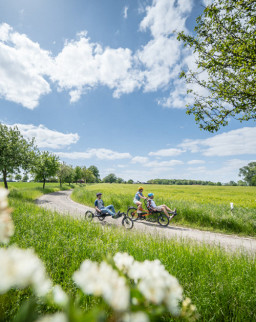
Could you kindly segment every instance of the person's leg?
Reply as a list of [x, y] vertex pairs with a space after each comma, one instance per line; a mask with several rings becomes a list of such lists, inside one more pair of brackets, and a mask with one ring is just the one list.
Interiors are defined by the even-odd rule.
[[110, 214], [112, 217], [115, 216], [115, 213], [112, 211], [107, 207], [101, 209], [101, 213], [106, 214]]
[[116, 214], [115, 210], [113, 205], [109, 205], [105, 208], [108, 209], [108, 213], [112, 215], [110, 216], [114, 217]]
[[138, 201], [136, 203], [137, 207], [137, 211], [142, 212], [143, 211], [142, 207], [142, 203]]
[[166, 209], [167, 208], [163, 206], [165, 205], [161, 205], [161, 206], [162, 211], [167, 215], [165, 216], [169, 217], [169, 215]]

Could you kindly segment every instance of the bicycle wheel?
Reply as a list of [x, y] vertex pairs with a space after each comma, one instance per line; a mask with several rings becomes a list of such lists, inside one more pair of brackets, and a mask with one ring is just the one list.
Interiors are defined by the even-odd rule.
[[167, 226], [169, 223], [169, 217], [164, 214], [160, 213], [162, 214], [159, 214], [158, 219], [158, 223], [162, 226]]
[[94, 216], [93, 212], [88, 210], [88, 211], [85, 212], [85, 219], [88, 221], [92, 221], [94, 217]]
[[130, 207], [127, 212], [127, 218], [128, 216], [131, 220], [136, 221], [138, 218], [137, 208], [135, 207]]
[[105, 215], [101, 215], [97, 217], [99, 221], [103, 221], [104, 220], [106, 216]]
[[122, 221], [122, 225], [127, 229], [132, 229], [134, 224], [132, 219], [128, 217], [125, 215]]

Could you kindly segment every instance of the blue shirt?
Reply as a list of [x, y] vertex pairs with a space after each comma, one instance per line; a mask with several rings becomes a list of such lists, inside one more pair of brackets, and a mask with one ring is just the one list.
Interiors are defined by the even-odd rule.
[[135, 199], [139, 201], [140, 201], [141, 197], [143, 197], [143, 194], [138, 191], [135, 195]]
[[95, 208], [96, 206], [99, 210], [100, 209], [104, 208], [104, 203], [102, 199], [96, 199], [94, 205], [95, 203]]

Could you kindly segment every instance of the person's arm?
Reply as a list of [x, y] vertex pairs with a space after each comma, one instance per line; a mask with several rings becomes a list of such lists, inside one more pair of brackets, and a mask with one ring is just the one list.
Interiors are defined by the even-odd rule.
[[147, 199], [147, 197], [143, 196], [140, 192], [139, 194], [140, 198], [145, 199]]

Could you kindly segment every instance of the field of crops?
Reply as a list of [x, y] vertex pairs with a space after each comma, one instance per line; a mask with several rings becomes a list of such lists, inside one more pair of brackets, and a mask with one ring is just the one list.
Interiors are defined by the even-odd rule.
[[[171, 209], [177, 208], [178, 214], [172, 222], [172, 224], [182, 225], [204, 229], [251, 236], [256, 236], [256, 187], [220, 186], [178, 186], [148, 185], [144, 185], [144, 195], [150, 192], [155, 193], [155, 201], [157, 205], [164, 204], [168, 205]], [[103, 199], [106, 205], [113, 204], [117, 210], [126, 211], [128, 207], [133, 205], [132, 201], [137, 189], [137, 185], [121, 184], [95, 184], [80, 188], [75, 189], [72, 195], [73, 200], [87, 205], [94, 206], [95, 193], [99, 191], [103, 193]], [[231, 213], [230, 206], [231, 201], [234, 205], [234, 209]]]
[[[44, 263], [48, 274], [55, 284], [60, 284], [66, 293], [74, 299], [82, 311], [87, 311], [96, 306], [100, 301], [94, 297], [82, 294], [72, 280], [72, 275], [79, 267], [84, 259], [88, 259], [99, 262], [109, 255], [113, 255], [118, 252], [127, 252], [139, 261], [159, 259], [165, 267], [169, 273], [177, 277], [184, 290], [185, 295], [189, 297], [196, 306], [200, 315], [200, 321], [252, 321], [256, 319], [256, 289], [255, 284], [256, 268], [254, 259], [246, 255], [227, 253], [220, 248], [205, 246], [199, 246], [192, 243], [181, 242], [139, 234], [134, 231], [126, 231], [122, 229], [103, 226], [78, 220], [47, 211], [34, 205], [32, 196], [42, 194], [41, 186], [32, 184], [21, 185], [12, 190], [9, 198], [10, 206], [14, 209], [13, 216], [15, 227], [15, 233], [10, 242], [24, 249], [33, 248]], [[27, 298], [31, 297], [31, 290], [27, 288], [23, 290], [11, 290], [7, 293], [0, 296], [0, 315], [2, 321], [10, 321]], [[58, 311], [57, 307], [49, 307], [39, 301], [34, 308], [38, 315]], [[99, 189], [117, 188], [114, 186], [90, 186], [89, 189]], [[54, 191], [58, 190], [58, 185], [50, 184], [47, 189]], [[170, 321], [169, 315], [163, 315], [160, 321]], [[77, 188], [81, 194], [84, 188]], [[120, 185], [120, 189], [125, 187]]]

